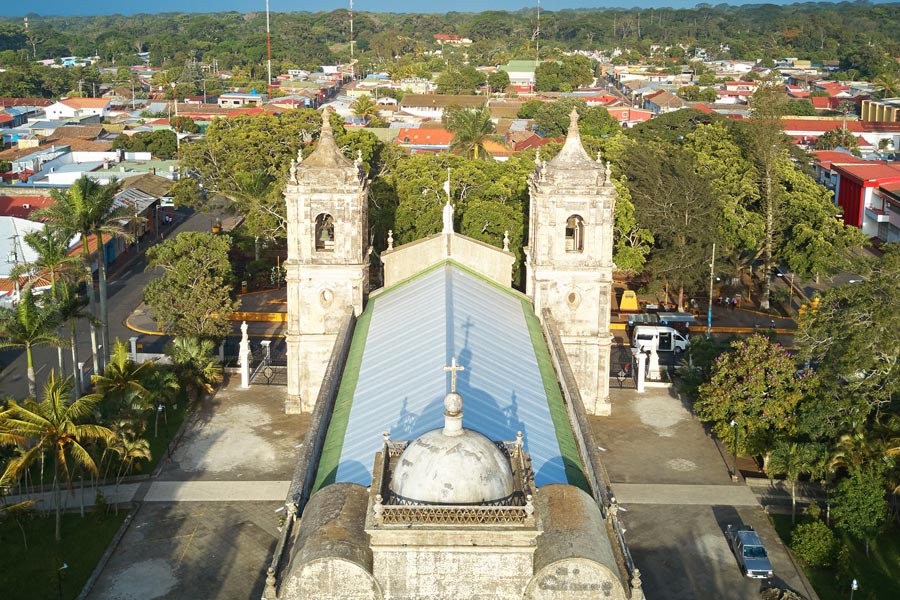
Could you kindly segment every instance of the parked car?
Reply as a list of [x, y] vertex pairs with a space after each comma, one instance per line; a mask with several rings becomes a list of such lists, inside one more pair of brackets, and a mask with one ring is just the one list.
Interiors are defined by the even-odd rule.
[[773, 569], [764, 546], [756, 531], [751, 527], [734, 528], [729, 524], [726, 530], [726, 537], [731, 548], [744, 575], [751, 578], [766, 579], [773, 577]]

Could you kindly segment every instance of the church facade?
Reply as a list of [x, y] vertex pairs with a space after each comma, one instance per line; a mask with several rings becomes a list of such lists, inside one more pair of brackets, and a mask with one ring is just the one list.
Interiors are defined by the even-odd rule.
[[265, 599], [364, 598], [376, 600], [642, 598], [640, 576], [631, 559], [587, 419], [589, 414], [608, 414], [609, 307], [612, 261], [612, 212], [615, 196], [606, 165], [587, 157], [578, 134], [576, 114], [561, 155], [538, 166], [530, 181], [532, 200], [526, 295], [511, 288], [513, 253], [454, 233], [450, 199], [444, 209], [444, 232], [382, 252], [385, 286], [366, 295], [365, 182], [356, 164], [341, 155], [326, 124], [314, 154], [294, 167], [286, 193], [289, 220], [288, 309], [289, 409], [313, 412], [286, 504], [289, 519], [268, 569]]

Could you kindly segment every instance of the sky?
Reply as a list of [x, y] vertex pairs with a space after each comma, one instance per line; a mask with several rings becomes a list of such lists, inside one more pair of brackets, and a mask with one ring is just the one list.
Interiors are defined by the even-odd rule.
[[[121, 14], [176, 12], [210, 12], [237, 11], [242, 13], [265, 10], [265, 0], [156, 0], [152, 2], [139, 2], [132, 0], [45, 0], [23, 4], [9, 0], [0, 2], [0, 16], [24, 16], [23, 10], [40, 15], [76, 15]], [[354, 0], [354, 10], [372, 12], [398, 12], [441, 13], [449, 11], [476, 12], [487, 10], [517, 10], [524, 7], [536, 7], [537, 0], [433, 0], [420, 1], [400, 0]], [[641, 0], [628, 2], [620, 0], [542, 0], [541, 7], [547, 10], [559, 10], [565, 8], [608, 7], [668, 7], [687, 8], [697, 5], [699, 0]], [[349, 0], [328, 0], [310, 1], [270, 0], [269, 4], [271, 12], [306, 11], [328, 11], [349, 6]], [[737, 1], [728, 2], [728, 4], [760, 3], [761, 0]], [[785, 0], [768, 0], [767, 3], [788, 4], [793, 3]], [[709, 4], [720, 4], [719, 0], [709, 0]]]

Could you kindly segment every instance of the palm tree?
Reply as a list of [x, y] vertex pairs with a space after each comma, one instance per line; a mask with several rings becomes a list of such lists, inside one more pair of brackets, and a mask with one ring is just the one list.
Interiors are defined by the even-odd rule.
[[[51, 298], [57, 302], [57, 288], [56, 284], [59, 277], [79, 268], [82, 263], [81, 258], [68, 255], [69, 243], [73, 235], [71, 231], [46, 227], [40, 230], [32, 231], [24, 236], [24, 240], [37, 254], [37, 260], [19, 265], [13, 272], [14, 276], [36, 271], [35, 276], [30, 278], [26, 284], [27, 287], [32, 287], [37, 280], [42, 271], [48, 272], [51, 289]], [[62, 347], [58, 345], [58, 360], [60, 372], [64, 372], [64, 365]]]
[[182, 384], [195, 390], [195, 399], [199, 399], [201, 392], [212, 393], [214, 389], [214, 384], [222, 381], [222, 367], [213, 356], [214, 343], [210, 340], [188, 337], [176, 337], [170, 345], [165, 349], [165, 353], [169, 355], [176, 367], [176, 371]]
[[151, 363], [138, 364], [131, 360], [127, 347], [124, 343], [116, 338], [110, 360], [102, 375], [92, 375], [91, 380], [96, 392], [90, 395], [103, 401], [107, 414], [119, 414], [123, 412], [140, 413], [146, 410], [145, 399], [148, 391], [143, 387], [141, 380], [151, 367]]
[[56, 514], [55, 540], [61, 540], [61, 483], [71, 486], [73, 467], [79, 467], [96, 474], [98, 468], [84, 445], [88, 442], [112, 438], [114, 434], [107, 428], [88, 421], [93, 415], [97, 400], [87, 396], [73, 401], [69, 399], [71, 382], [56, 375], [56, 371], [51, 371], [43, 392], [41, 403], [29, 399], [21, 405], [12, 400], [8, 409], [0, 413], [0, 442], [17, 444], [28, 447], [27, 451], [9, 462], [0, 482], [5, 483], [15, 479], [31, 466], [35, 459], [45, 452], [51, 453], [54, 461], [55, 473], [53, 484]]
[[484, 150], [484, 143], [489, 139], [494, 131], [494, 125], [491, 119], [490, 110], [486, 105], [478, 109], [463, 109], [456, 107], [451, 107], [445, 112], [443, 121], [447, 130], [456, 133], [450, 145], [450, 150], [461, 153], [468, 157], [475, 158], [492, 159], [491, 155]]
[[792, 513], [792, 522], [796, 522], [796, 488], [799, 478], [805, 474], [815, 474], [820, 465], [819, 457], [825, 454], [825, 445], [814, 443], [788, 442], [783, 441], [775, 446], [770, 455], [767, 465], [768, 469], [767, 473], [771, 477], [776, 474], [784, 474], [791, 485]]
[[[89, 240], [92, 235], [96, 238], [96, 249], [93, 253], [98, 265], [99, 283], [101, 339], [104, 347], [104, 357], [109, 353], [106, 275], [106, 261], [102, 240], [103, 236], [115, 237], [130, 241], [134, 238], [122, 223], [134, 222], [136, 217], [123, 209], [113, 210], [115, 196], [121, 185], [116, 181], [103, 185], [83, 175], [66, 191], [52, 190], [51, 194], [57, 202], [35, 213], [37, 217], [58, 228], [79, 233], [82, 241], [82, 255], [86, 265], [91, 265], [91, 254], [89, 250]], [[92, 324], [91, 330], [94, 360], [94, 373], [99, 375], [101, 367], [97, 347], [96, 327]], [[89, 280], [88, 293], [90, 312], [95, 315], [94, 295], [91, 276]]]
[[166, 413], [169, 403], [175, 398], [175, 394], [181, 389], [176, 375], [172, 370], [157, 368], [152, 371], [144, 378], [143, 385], [146, 391], [145, 399], [154, 412], [154, 438], [158, 437], [158, 423], [160, 412], [164, 413], [164, 418], [167, 424], [167, 418]]
[[20, 300], [13, 309], [0, 309], [0, 348], [21, 347], [26, 350], [28, 391], [30, 397], [36, 397], [36, 385], [32, 349], [36, 347], [49, 345], [64, 346], [68, 344], [54, 332], [60, 321], [60, 314], [55, 308], [38, 304], [31, 289], [26, 289]]
[[378, 108], [377, 106], [370, 96], [366, 95], [364, 96], [359, 96], [353, 103], [351, 107], [355, 116], [363, 118], [366, 123], [367, 123], [373, 119], [377, 118]]
[[74, 285], [63, 281], [57, 294], [59, 301], [58, 306], [61, 320], [69, 322], [69, 344], [71, 349], [72, 371], [75, 384], [73, 391], [76, 398], [82, 396], [82, 374], [78, 366], [76, 322], [79, 319], [87, 319], [96, 327], [97, 321], [94, 315], [84, 310], [88, 304], [88, 299], [79, 295]]
[[900, 78], [899, 80], [895, 71], [885, 70], [876, 76], [872, 82], [876, 88], [881, 88], [875, 96], [879, 98], [893, 98], [900, 95]]

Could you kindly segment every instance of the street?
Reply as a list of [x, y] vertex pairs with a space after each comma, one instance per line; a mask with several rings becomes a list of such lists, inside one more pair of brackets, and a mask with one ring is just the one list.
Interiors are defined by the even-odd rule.
[[[144, 287], [156, 274], [145, 271], [146, 261], [143, 252], [158, 241], [147, 235], [141, 242], [141, 253], [136, 258], [134, 246], [119, 258], [124, 261], [133, 260], [125, 265], [119, 264], [119, 270], [113, 271], [116, 267], [115, 262], [111, 267], [108, 284], [109, 302], [109, 336], [111, 344], [117, 338], [127, 343], [128, 339], [137, 334], [126, 327], [125, 320], [141, 302]], [[27, 396], [26, 360], [24, 349], [7, 349], [0, 352], [0, 393], [21, 400]], [[183, 209], [176, 212], [175, 222], [163, 234], [172, 237], [183, 231], [209, 231], [210, 216], [206, 214], [189, 212]], [[57, 351], [55, 347], [41, 347], [32, 350], [38, 393], [38, 397], [50, 371], [58, 369]], [[90, 367], [91, 361], [91, 349], [89, 327], [86, 321], [82, 320], [77, 323], [78, 360]], [[140, 336], [144, 352], [161, 352], [169, 338]], [[67, 347], [63, 351], [65, 376], [72, 376], [71, 350]], [[67, 323], [62, 332], [64, 339], [68, 339]]]

